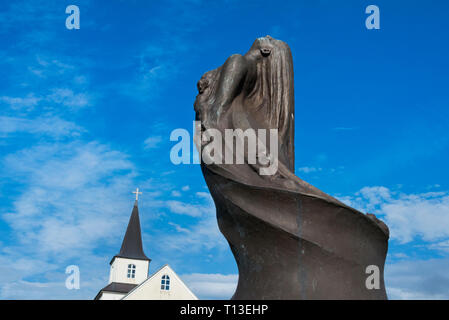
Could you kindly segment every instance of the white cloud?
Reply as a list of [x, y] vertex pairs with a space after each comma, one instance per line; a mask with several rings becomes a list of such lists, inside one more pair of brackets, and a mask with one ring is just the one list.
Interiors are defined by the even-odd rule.
[[196, 224], [195, 224], [187, 229], [191, 232], [182, 234], [172, 235], [160, 241], [168, 247], [177, 250], [182, 250], [185, 252], [196, 252], [215, 249], [221, 250], [228, 249], [228, 245], [224, 237], [219, 230], [218, 227], [215, 215], [201, 220]]
[[[70, 64], [48, 56], [37, 56], [30, 57], [26, 55], [17, 57], [10, 62], [12, 66], [17, 70], [14, 82], [20, 82], [20, 87], [25, 92], [18, 96], [0, 96], [0, 104], [9, 107], [1, 109], [9, 116], [20, 117], [34, 113], [34, 115], [39, 114], [41, 118], [51, 118], [57, 116], [60, 118], [67, 118], [67, 111], [78, 111], [88, 106], [93, 105], [95, 96], [98, 96], [98, 89], [95, 95], [89, 92], [87, 77], [81, 74], [79, 69], [87, 63], [78, 59]], [[55, 83], [65, 83], [67, 87], [53, 87]], [[39, 77], [41, 79], [30, 78], [30, 73]], [[34, 94], [39, 91], [39, 95]]]
[[351, 131], [356, 129], [358, 128], [350, 127], [334, 127], [333, 130], [338, 131]]
[[171, 195], [174, 197], [180, 197], [181, 195], [182, 194], [178, 191], [175, 190], [171, 192]]
[[184, 186], [180, 189], [183, 191], [189, 191], [190, 189], [191, 188], [187, 185], [185, 186]]
[[67, 71], [71, 71], [75, 69], [76, 68], [72, 65], [67, 63], [65, 63], [57, 59], [47, 58], [45, 58], [41, 56], [37, 56], [36, 58], [38, 65], [47, 69], [53, 69], [51, 70], [58, 74], [62, 74], [66, 72]]
[[[0, 253], [0, 297], [6, 299], [74, 299], [93, 298], [98, 290], [107, 283], [108, 261], [109, 257], [98, 256], [97, 249], [113, 245], [119, 247], [121, 238], [116, 236], [123, 233], [123, 227], [129, 219], [131, 195], [130, 191], [134, 186], [135, 168], [126, 155], [116, 151], [105, 145], [95, 142], [88, 143], [72, 142], [68, 143], [42, 144], [6, 156], [1, 161], [1, 175], [8, 173], [9, 182], [17, 182], [22, 186], [10, 208], [3, 208], [0, 214], [2, 218], [9, 226], [9, 243], [2, 246]], [[66, 278], [65, 267], [71, 264], [79, 265], [81, 272], [81, 290], [66, 290], [64, 283]]]
[[85, 130], [72, 122], [66, 121], [58, 117], [43, 117], [32, 119], [13, 117], [0, 116], [0, 137], [5, 137], [13, 133], [21, 133], [19, 132], [34, 134], [45, 134], [53, 137], [74, 136], [79, 136]]
[[438, 243], [433, 243], [429, 245], [428, 246], [429, 249], [442, 251], [448, 253], [449, 253], [449, 240], [444, 240], [446, 241], [436, 242]]
[[171, 212], [178, 214], [188, 215], [194, 217], [205, 217], [209, 216], [215, 212], [215, 208], [212, 197], [209, 193], [205, 192], [197, 192], [196, 196], [205, 203], [195, 204], [174, 200], [166, 201], [165, 203]]
[[166, 202], [166, 204], [170, 211], [177, 214], [188, 215], [194, 217], [201, 217], [208, 209], [209, 208], [205, 208], [201, 205], [197, 205], [184, 202], [180, 201], [171, 200]]
[[187, 227], [182, 227], [182, 230], [177, 228], [178, 234], [161, 234], [158, 238], [158, 244], [166, 250], [189, 252], [195, 252], [211, 250], [215, 249], [222, 250], [228, 249], [228, 245], [224, 237], [219, 230], [216, 218], [215, 210], [215, 206], [210, 195], [205, 193], [200, 193], [199, 198], [203, 202], [195, 205], [178, 201], [169, 201], [164, 203], [171, 212], [175, 213], [188, 215], [199, 220]]
[[[20, 299], [33, 300], [37, 299], [42, 300], [52, 300], [56, 299], [61, 300], [82, 299], [85, 298], [85, 292], [78, 290], [68, 290], [65, 286], [63, 280], [59, 281], [51, 281], [33, 282], [20, 279], [16, 281], [4, 284], [1, 290], [1, 297], [8, 299]], [[98, 282], [98, 287], [105, 286], [99, 280]]]
[[310, 167], [304, 166], [306, 167], [302, 167], [298, 168], [298, 171], [301, 172], [306, 173], [306, 174], [315, 172], [322, 171], [322, 168]]
[[144, 149], [150, 149], [157, 148], [160, 144], [162, 141], [162, 137], [160, 136], [150, 136], [152, 137], [148, 137], [144, 142]]
[[449, 196], [431, 196], [423, 194], [421, 195], [412, 195], [402, 196], [398, 199], [382, 205], [382, 209], [385, 213], [385, 221], [389, 224], [393, 234], [400, 241], [404, 243], [410, 241], [419, 236], [426, 241], [431, 241], [440, 239], [445, 237], [449, 237]]
[[[98, 290], [104, 286], [107, 280], [105, 273], [104, 277], [98, 277], [95, 273], [102, 269], [101, 266], [104, 262], [97, 258], [89, 256], [89, 265], [85, 264], [86, 267], [80, 269], [80, 290], [68, 290], [65, 286], [65, 281], [68, 275], [64, 273], [67, 265], [49, 264], [44, 262], [40, 259], [31, 259], [21, 257], [16, 253], [7, 255], [0, 255], [0, 299], [7, 299], [93, 299]], [[41, 280], [37, 281], [25, 280], [37, 275]]]
[[120, 230], [121, 225], [126, 222], [125, 216], [129, 209], [124, 198], [132, 187], [133, 167], [124, 154], [111, 150], [106, 146], [95, 143], [84, 144], [80, 143], [71, 143], [65, 145], [59, 144], [34, 147], [8, 156], [3, 161], [6, 170], [15, 173], [15, 178], [25, 185], [22, 193], [14, 203], [13, 209], [3, 214], [3, 218], [9, 223], [19, 241], [27, 247], [32, 248], [35, 254], [54, 255], [61, 257], [76, 256], [80, 254], [89, 254], [88, 250], [92, 250]]
[[47, 100], [70, 108], [77, 109], [85, 107], [91, 104], [89, 95], [82, 93], [74, 93], [73, 90], [66, 88], [59, 88], [53, 89], [53, 93], [47, 96]]
[[344, 166], [340, 166], [333, 168], [326, 168], [310, 166], [306, 166], [302, 167], [299, 167], [297, 170], [298, 172], [306, 174], [313, 174], [311, 173], [320, 174], [328, 174], [326, 175], [333, 174], [339, 174], [343, 172]]
[[210, 193], [206, 192], [196, 192], [196, 195], [201, 198], [206, 199], [210, 201], [212, 201], [212, 197], [211, 197]]
[[181, 276], [182, 279], [193, 292], [201, 299], [217, 299], [226, 300], [231, 298], [234, 293], [237, 286], [238, 279], [238, 275], [236, 274], [225, 275], [221, 274], [208, 274], [194, 273], [192, 274], [186, 274]]
[[399, 259], [403, 259], [408, 258], [408, 255], [404, 253], [400, 252], [401, 253], [397, 253], [393, 254], [394, 257]]
[[177, 232], [183, 233], [190, 234], [190, 230], [182, 227], [179, 225], [172, 222], [169, 222], [168, 224], [174, 227]]
[[449, 276], [447, 272], [449, 268], [449, 259], [432, 259], [430, 260], [421, 260], [411, 261], [403, 260], [394, 264], [387, 264], [385, 268], [385, 282], [389, 299], [449, 299]]
[[[46, 79], [52, 77], [70, 76], [69, 75], [77, 71], [77, 68], [72, 64], [66, 63], [54, 58], [47, 56], [38, 55], [34, 57], [32, 62], [28, 64], [27, 70], [36, 76], [42, 79]], [[73, 81], [76, 82], [76, 77]], [[35, 34], [37, 34], [35, 30]]]
[[[167, 83], [183, 69], [182, 61], [178, 57], [187, 52], [195, 51], [198, 49], [187, 44], [177, 29], [177, 35], [173, 35], [169, 42], [163, 41], [159, 43], [151, 43], [139, 53], [136, 54], [136, 58], [134, 62], [135, 66], [135, 72], [134, 79], [130, 82], [122, 85], [122, 93], [133, 99], [137, 99], [143, 101], [156, 97], [163, 91], [166, 86], [160, 84]], [[159, 23], [157, 27], [162, 27]], [[172, 26], [165, 26], [169, 28]]]
[[384, 187], [377, 186], [375, 187], [365, 187], [353, 196], [347, 197], [339, 197], [342, 201], [362, 211], [374, 213], [380, 216], [389, 226], [392, 239], [396, 239], [402, 243], [406, 243], [418, 238], [428, 241], [434, 241], [443, 240], [449, 237], [449, 198], [449, 193], [445, 192], [432, 192], [413, 194], [409, 194], [394, 192], [389, 189]]
[[33, 109], [38, 103], [41, 99], [41, 98], [36, 97], [31, 93], [24, 97], [16, 97], [4, 96], [0, 97], [0, 101], [8, 105], [13, 109], [21, 109], [25, 108], [29, 110]]

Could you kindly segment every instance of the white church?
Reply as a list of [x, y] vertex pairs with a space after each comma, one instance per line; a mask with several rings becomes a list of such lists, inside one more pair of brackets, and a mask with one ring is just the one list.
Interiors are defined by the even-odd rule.
[[149, 266], [151, 259], [148, 258], [143, 251], [138, 205], [139, 188], [136, 192], [136, 198], [124, 239], [119, 253], [113, 257], [110, 263], [110, 273], [108, 285], [101, 289], [94, 300], [199, 300], [184, 283], [169, 265], [165, 265], [149, 277]]

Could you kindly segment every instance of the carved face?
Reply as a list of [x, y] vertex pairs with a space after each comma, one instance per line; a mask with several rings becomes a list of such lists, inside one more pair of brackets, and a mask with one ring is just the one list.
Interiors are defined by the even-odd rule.
[[273, 45], [273, 41], [277, 41], [269, 36], [265, 36], [267, 37], [263, 37], [256, 39], [248, 52], [246, 56], [250, 57], [251, 56], [256, 59], [270, 56], [274, 46]]
[[204, 74], [200, 80], [197, 83], [198, 94], [194, 104], [194, 109], [196, 112], [196, 120], [208, 120], [209, 107], [208, 100], [210, 96], [211, 85], [216, 74], [216, 70], [212, 70]]
[[294, 165], [293, 148], [293, 135], [294, 131], [293, 122], [294, 105], [293, 86], [293, 64], [290, 50], [287, 44], [267, 36], [255, 40], [250, 49], [245, 55], [233, 55], [227, 59], [224, 65], [203, 75], [197, 84], [198, 92], [194, 105], [197, 120], [201, 121], [201, 126], [206, 129], [216, 129], [220, 130], [251, 127], [255, 128], [278, 129], [279, 137], [284, 143], [279, 155], [282, 162], [292, 169]]
[[207, 89], [209, 85], [209, 81], [207, 79], [203, 78], [199, 80], [197, 84], [197, 88], [200, 95], [201, 94]]

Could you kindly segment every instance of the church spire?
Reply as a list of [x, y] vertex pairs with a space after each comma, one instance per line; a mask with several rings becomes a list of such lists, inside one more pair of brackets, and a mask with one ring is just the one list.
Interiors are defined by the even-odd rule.
[[140, 221], [139, 217], [138, 204], [138, 200], [136, 200], [134, 205], [128, 225], [122, 244], [120, 251], [115, 257], [119, 257], [133, 259], [146, 260], [150, 261], [151, 259], [148, 258], [143, 251]]

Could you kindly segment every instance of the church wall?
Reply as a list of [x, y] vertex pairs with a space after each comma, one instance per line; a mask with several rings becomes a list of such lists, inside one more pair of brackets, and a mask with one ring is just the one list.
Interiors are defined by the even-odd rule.
[[126, 294], [115, 293], [103, 292], [101, 297], [100, 300], [118, 300], [122, 299], [125, 295]]
[[[198, 300], [183, 283], [170, 267], [165, 266], [141, 285], [128, 294], [123, 300]], [[161, 290], [161, 280], [163, 275], [169, 275], [170, 279], [170, 290]]]

